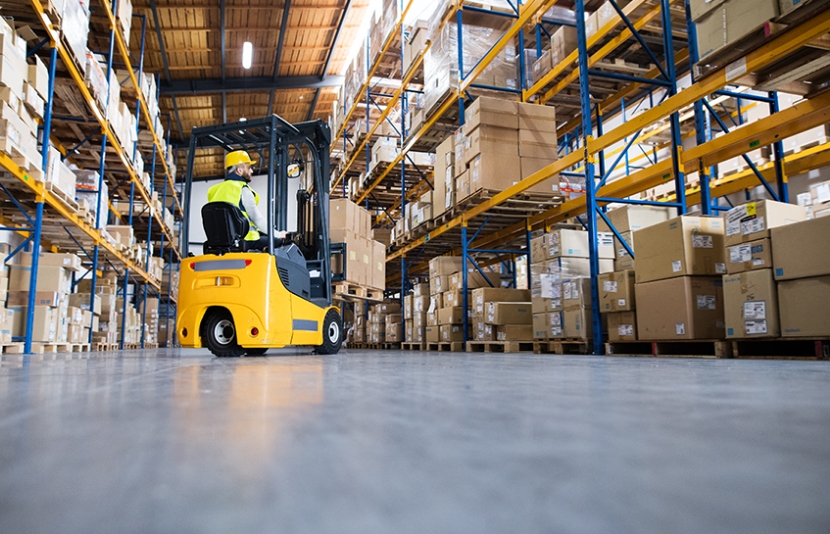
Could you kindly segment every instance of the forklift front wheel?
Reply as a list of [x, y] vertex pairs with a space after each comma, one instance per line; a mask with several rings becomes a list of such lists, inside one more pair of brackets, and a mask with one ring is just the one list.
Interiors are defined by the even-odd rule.
[[205, 344], [212, 354], [218, 357], [237, 357], [241, 356], [245, 353], [245, 349], [241, 348], [237, 342], [236, 330], [232, 315], [226, 310], [215, 310], [206, 317], [203, 336]]
[[340, 349], [342, 344], [343, 334], [341, 319], [339, 313], [334, 310], [329, 310], [325, 316], [323, 324], [323, 344], [317, 347], [317, 354], [336, 354]]

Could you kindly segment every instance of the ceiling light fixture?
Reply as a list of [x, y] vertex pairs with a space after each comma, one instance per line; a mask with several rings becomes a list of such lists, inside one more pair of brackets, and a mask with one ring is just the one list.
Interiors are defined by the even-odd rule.
[[242, 64], [244, 69], [250, 69], [252, 65], [252, 61], [253, 49], [251, 42], [244, 42], [242, 49]]

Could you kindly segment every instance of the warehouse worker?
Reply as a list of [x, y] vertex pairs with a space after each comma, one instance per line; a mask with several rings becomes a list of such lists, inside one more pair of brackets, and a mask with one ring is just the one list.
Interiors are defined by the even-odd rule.
[[208, 192], [208, 202], [226, 202], [239, 207], [243, 214], [248, 220], [250, 224], [250, 229], [244, 240], [248, 243], [247, 250], [266, 250], [268, 245], [267, 230], [268, 226], [266, 217], [258, 210], [259, 196], [249, 185], [253, 176], [253, 166], [256, 162], [252, 160], [247, 152], [243, 150], [236, 150], [225, 155], [225, 165], [227, 176], [224, 181], [211, 187]]

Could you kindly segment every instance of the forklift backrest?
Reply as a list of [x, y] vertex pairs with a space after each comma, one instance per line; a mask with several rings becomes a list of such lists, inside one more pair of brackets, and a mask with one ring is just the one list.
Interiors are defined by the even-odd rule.
[[222, 254], [230, 252], [245, 252], [245, 243], [244, 238], [250, 230], [250, 223], [238, 207], [226, 202], [211, 202], [203, 206], [201, 212], [203, 226], [207, 239], [204, 245], [204, 254]]

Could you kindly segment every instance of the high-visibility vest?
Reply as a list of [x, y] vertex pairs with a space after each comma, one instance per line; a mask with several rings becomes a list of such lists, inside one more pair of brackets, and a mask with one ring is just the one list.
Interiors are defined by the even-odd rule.
[[237, 206], [248, 220], [251, 227], [248, 233], [244, 238], [247, 241], [255, 241], [259, 239], [260, 235], [258, 231], [254, 229], [254, 225], [250, 217], [246, 211], [241, 201], [241, 197], [243, 188], [247, 188], [253, 193], [257, 207], [259, 203], [259, 196], [246, 182], [233, 179], [227, 179], [209, 188], [208, 193], [208, 202], [225, 202]]

